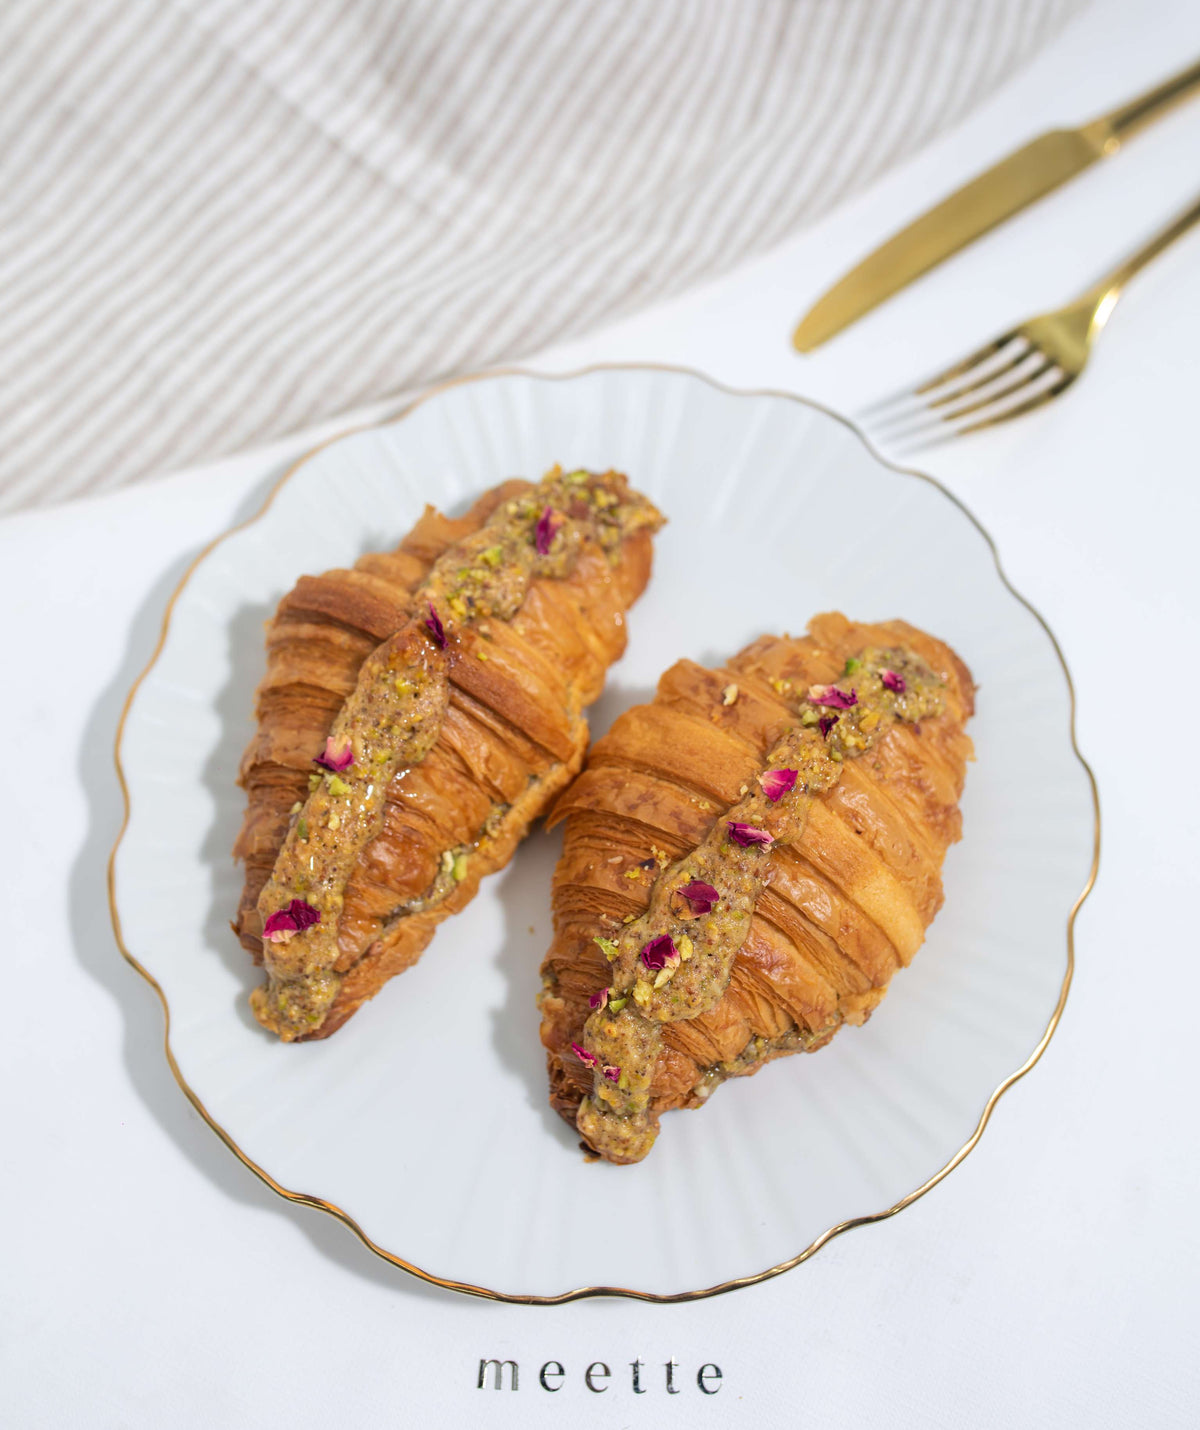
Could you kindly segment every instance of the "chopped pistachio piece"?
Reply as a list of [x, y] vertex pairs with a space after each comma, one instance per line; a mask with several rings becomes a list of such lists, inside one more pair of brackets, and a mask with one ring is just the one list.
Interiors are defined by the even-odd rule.
[[454, 882], [460, 882], [466, 877], [468, 864], [468, 858], [466, 853], [460, 853], [454, 858], [451, 871]]
[[336, 797], [350, 794], [351, 790], [351, 786], [336, 774], [333, 774], [328, 777], [328, 786], [331, 793]]

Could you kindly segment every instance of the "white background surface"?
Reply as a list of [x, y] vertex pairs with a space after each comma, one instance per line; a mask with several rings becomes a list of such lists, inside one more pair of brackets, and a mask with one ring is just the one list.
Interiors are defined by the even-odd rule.
[[[191, 553], [256, 503], [287, 453], [280, 449], [74, 507], [11, 519], [0, 527], [8, 729], [4, 866], [8, 908], [2, 1077], [5, 1129], [0, 1421], [20, 1426], [817, 1424], [824, 1426], [1187, 1425], [1200, 1415], [1196, 1349], [1200, 1280], [1195, 1204], [1200, 1158], [1194, 1137], [1197, 789], [1185, 743], [1177, 754], [1173, 722], [1197, 701], [1197, 319], [1200, 314], [1200, 233], [1175, 248], [1131, 286], [1079, 388], [1038, 415], [930, 455], [924, 464], [968, 503], [997, 539], [1009, 574], [1060, 636], [1079, 689], [1079, 738], [1100, 779], [1105, 841], [1100, 883], [1079, 920], [1077, 977], [1061, 1028], [1036, 1071], [1004, 1099], [978, 1150], [939, 1188], [893, 1221], [847, 1234], [779, 1281], [678, 1309], [600, 1301], [547, 1310], [480, 1304], [407, 1281], [325, 1216], [284, 1205], [226, 1152], [185, 1103], [161, 1059], [158, 999], [118, 957], [109, 926], [103, 872], [121, 809], [109, 751], [124, 692], [151, 652], [164, 602]], [[786, 346], [793, 320], [854, 259], [979, 167], [1048, 125], [1084, 120], [1200, 54], [1200, 9], [1185, 0], [1131, 6], [1103, 1], [971, 121], [816, 228], [716, 285], [527, 365], [561, 370], [593, 361], [654, 360], [694, 365], [734, 385], [790, 388], [848, 410], [1073, 291], [1200, 188], [1200, 104], [1184, 109], [807, 360]], [[518, 1393], [474, 1389], [480, 1356], [516, 1357], [523, 1373]], [[551, 1358], [568, 1367], [566, 1385], [553, 1397], [537, 1387], [536, 1368]], [[618, 1372], [602, 1396], [584, 1389], [583, 1369], [600, 1359]], [[723, 1367], [721, 1393], [702, 1397], [693, 1376], [705, 1360]], [[645, 1395], [630, 1394], [628, 1361], [643, 1359]], [[665, 1395], [663, 1361], [678, 1360], [678, 1396]]]

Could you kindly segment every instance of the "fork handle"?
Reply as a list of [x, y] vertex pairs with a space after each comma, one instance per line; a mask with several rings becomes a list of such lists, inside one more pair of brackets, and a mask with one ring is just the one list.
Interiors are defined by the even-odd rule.
[[1153, 259], [1200, 222], [1200, 196], [1192, 204], [1177, 214], [1168, 224], [1089, 289], [1085, 297], [1096, 305], [1097, 311], [1094, 323], [1096, 330], [1102, 328], [1126, 283]]
[[1084, 128], [1093, 131], [1107, 141], [1106, 147], [1115, 148], [1127, 138], [1200, 89], [1200, 60], [1146, 92], [1094, 120]]

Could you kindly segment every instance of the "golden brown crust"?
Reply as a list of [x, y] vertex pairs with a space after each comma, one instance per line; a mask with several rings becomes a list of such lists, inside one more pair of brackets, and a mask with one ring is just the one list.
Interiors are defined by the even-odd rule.
[[[805, 638], [762, 636], [717, 671], [682, 660], [662, 675], [654, 702], [628, 710], [592, 748], [584, 772], [556, 802], [550, 821], [565, 820], [564, 851], [554, 878], [554, 941], [543, 965], [542, 1039], [547, 1049], [551, 1103], [571, 1124], [593, 1077], [570, 1049], [582, 1036], [589, 996], [608, 982], [608, 965], [593, 939], [644, 913], [659, 867], [693, 849], [756, 775], [768, 749], [795, 718], [783, 696], [839, 677], [847, 658], [870, 646], [908, 647], [946, 682], [945, 713], [914, 728], [897, 723], [862, 760], [847, 761], [840, 782], [814, 805], [801, 838], [772, 849], [770, 885], [762, 895], [724, 996], [710, 1013], [664, 1026], [664, 1050], [653, 1077], [652, 1110], [698, 1105], [720, 1077], [749, 1074], [774, 1057], [823, 1046], [843, 1023], [863, 1023], [880, 1000], [893, 973], [912, 959], [942, 901], [941, 867], [946, 848], [962, 833], [958, 805], [972, 744], [962, 728], [974, 709], [974, 688], [968, 669], [947, 645], [901, 621], [867, 626], [829, 613], [814, 619]], [[726, 705], [723, 691], [736, 684], [737, 699]]]
[[[581, 710], [599, 695], [608, 665], [622, 653], [626, 638], [624, 613], [646, 586], [652, 559], [652, 535], [644, 530], [627, 538], [615, 567], [597, 547], [585, 547], [571, 575], [561, 579], [535, 579], [517, 616], [464, 631], [452, 654], [450, 704], [439, 738], [422, 764], [398, 773], [389, 788], [383, 828], [363, 851], [347, 884], [338, 937], [339, 995], [314, 1037], [328, 1037], [390, 978], [415, 962], [441, 921], [470, 902], [482, 876], [504, 866], [532, 821], [580, 768], [588, 737]], [[395, 552], [366, 555], [352, 569], [299, 579], [267, 628], [268, 667], [255, 699], [258, 728], [244, 755], [239, 778], [249, 799], [235, 851], [246, 874], [235, 930], [248, 951], [261, 962], [260, 892], [271, 873], [295, 803], [305, 798], [313, 762], [368, 653], [407, 624], [413, 593], [444, 550], [483, 525], [499, 503], [529, 488], [526, 482], [507, 482], [487, 493], [457, 522], [429, 508]], [[438, 877], [443, 853], [461, 846], [473, 847], [466, 878], [434, 906], [410, 913], [403, 906], [427, 896]]]

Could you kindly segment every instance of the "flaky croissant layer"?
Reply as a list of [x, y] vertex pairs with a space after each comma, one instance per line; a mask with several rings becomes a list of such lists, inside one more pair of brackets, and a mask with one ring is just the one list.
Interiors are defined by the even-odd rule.
[[[868, 626], [833, 613], [814, 619], [805, 638], [763, 636], [717, 671], [683, 660], [664, 673], [654, 702], [627, 711], [593, 747], [582, 775], [558, 798], [551, 819], [565, 820], [564, 850], [554, 878], [554, 942], [543, 964], [541, 1038], [547, 1050], [551, 1104], [613, 1162], [639, 1160], [653, 1141], [658, 1114], [675, 1107], [699, 1107], [724, 1078], [750, 1074], [775, 1057], [822, 1047], [844, 1023], [862, 1024], [882, 998], [892, 974], [912, 959], [942, 901], [941, 866], [947, 846], [960, 837], [959, 799], [972, 746], [963, 726], [973, 711], [974, 687], [968, 670], [946, 644], [900, 621]], [[695, 921], [719, 883], [731, 908], [749, 889], [751, 916], [736, 933], [726, 981], [697, 1013], [703, 926], [719, 929], [715, 917]], [[637, 1131], [638, 1073], [618, 1065], [619, 1049], [634, 1057], [641, 1046], [654, 1047], [643, 1096], [649, 1125]], [[679, 890], [705, 870], [716, 870], [700, 902], [680, 900]], [[757, 832], [728, 828], [737, 809], [756, 809]], [[927, 672], [928, 702], [914, 705], [915, 671]], [[670, 943], [638, 954], [642, 937], [670, 933]], [[763, 780], [767, 755], [794, 767]], [[657, 1022], [653, 1044], [635, 1035], [650, 1018]], [[867, 652], [873, 664], [859, 674], [860, 698], [853, 673]], [[888, 663], [909, 669], [909, 689]], [[866, 709], [868, 686], [879, 709]]]
[[[439, 923], [471, 900], [483, 876], [504, 866], [531, 823], [579, 769], [588, 737], [581, 710], [600, 693], [608, 665], [625, 649], [625, 612], [648, 582], [657, 512], [644, 503], [645, 522], [625, 535], [606, 530], [604, 547], [591, 541], [583, 507], [573, 516], [569, 499], [540, 523], [531, 511], [528, 539], [537, 543], [516, 609], [500, 618], [475, 620], [454, 594], [442, 593], [444, 630], [427, 613], [430, 573], [447, 567], [456, 580], [462, 551], [486, 580], [505, 578], [502, 543], [525, 519], [522, 507], [543, 489], [515, 480], [487, 492], [460, 521], [428, 509], [395, 551], [361, 557], [354, 568], [301, 579], [283, 600], [267, 631], [268, 668], [257, 694], [258, 730], [243, 758], [240, 777], [249, 802], [234, 854], [245, 861], [246, 877], [235, 930], [257, 962], [263, 959], [263, 906], [289, 852], [292, 879], [305, 866], [296, 854], [315, 833], [302, 827], [315, 806], [335, 808], [353, 779], [370, 784], [366, 737], [348, 728], [342, 741], [358, 762], [340, 773], [317, 764], [332, 730], [342, 728], [380, 654], [406, 643], [436, 663], [448, 697], [436, 715], [436, 738], [426, 754], [389, 777], [377, 831], [355, 855], [317, 929], [301, 928], [283, 950], [295, 979], [276, 994], [275, 948], [267, 950], [275, 1003], [267, 1010], [256, 993], [259, 1019], [289, 1040], [329, 1036], [390, 978], [415, 962]], [[310, 1023], [287, 1017], [289, 988], [320, 992], [319, 978], [329, 986], [328, 1007], [310, 998]], [[328, 973], [305, 966], [306, 946], [337, 917]], [[608, 498], [641, 502], [616, 473], [591, 482]], [[337, 844], [324, 811], [324, 844]], [[553, 575], [538, 574], [556, 561]], [[298, 891], [317, 905], [320, 896]]]

